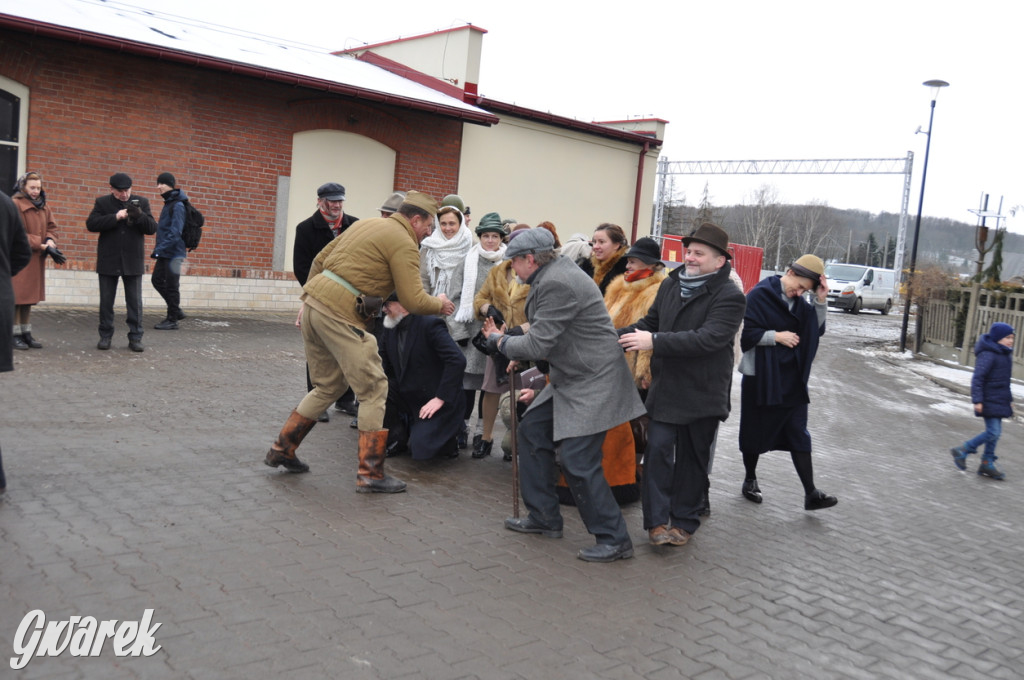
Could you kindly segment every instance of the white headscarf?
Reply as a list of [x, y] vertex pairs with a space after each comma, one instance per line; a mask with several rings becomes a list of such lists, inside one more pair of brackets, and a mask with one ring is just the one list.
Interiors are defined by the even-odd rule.
[[454, 209], [460, 220], [459, 230], [448, 240], [440, 229], [438, 218], [435, 216], [435, 229], [421, 244], [424, 261], [429, 271], [431, 288], [430, 293], [434, 295], [447, 292], [455, 268], [464, 261], [466, 254], [473, 245], [473, 238], [461, 212]]
[[482, 258], [490, 262], [499, 262], [503, 257], [507, 246], [502, 242], [496, 251], [488, 251], [484, 250], [481, 243], [477, 243], [469, 250], [465, 260], [464, 275], [459, 308], [454, 317], [455, 322], [469, 322], [475, 320], [474, 300], [476, 292], [476, 282], [479, 260]]

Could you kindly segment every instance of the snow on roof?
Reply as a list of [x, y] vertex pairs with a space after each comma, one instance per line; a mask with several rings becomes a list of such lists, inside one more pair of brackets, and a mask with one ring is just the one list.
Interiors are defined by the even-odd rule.
[[0, 14], [25, 20], [18, 25], [50, 25], [111, 38], [116, 40], [162, 48], [175, 53], [190, 54], [254, 67], [269, 72], [294, 75], [303, 79], [331, 83], [413, 102], [420, 102], [435, 110], [481, 122], [498, 122], [493, 115], [476, 107], [373, 65], [353, 58], [332, 55], [329, 51], [288, 41], [209, 24], [197, 20], [135, 7], [112, 0], [46, 0], [45, 19], [40, 19], [39, 5], [31, 3], [10, 4]]

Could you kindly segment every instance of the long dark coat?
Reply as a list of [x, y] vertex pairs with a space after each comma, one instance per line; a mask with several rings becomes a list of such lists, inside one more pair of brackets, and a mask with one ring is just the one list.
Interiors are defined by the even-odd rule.
[[[409, 314], [395, 329], [385, 329], [380, 336], [379, 346], [383, 367], [389, 382], [389, 401], [403, 404], [408, 417], [409, 429], [409, 446], [413, 458], [421, 460], [435, 457], [449, 440], [455, 437], [463, 423], [464, 398], [462, 384], [466, 362], [462, 352], [451, 337], [443, 320], [433, 317]], [[435, 396], [445, 403], [430, 419], [419, 419], [420, 408]], [[403, 349], [399, 351], [399, 330], [406, 333]]]
[[142, 276], [145, 272], [145, 236], [156, 233], [157, 223], [151, 212], [149, 201], [144, 197], [132, 195], [131, 198], [140, 200], [141, 217], [117, 220], [116, 213], [128, 206], [127, 202], [120, 201], [111, 194], [107, 194], [96, 199], [94, 206], [86, 221], [88, 231], [98, 233], [96, 270], [98, 274], [110, 276]]
[[[9, 329], [13, 327], [14, 305], [14, 296], [11, 282], [12, 276], [22, 270], [29, 262], [32, 257], [32, 252], [18, 211], [11, 199], [0, 191], [0, 329]], [[13, 334], [9, 332], [0, 332], [0, 372], [13, 371]]]
[[646, 401], [648, 413], [653, 420], [678, 425], [684, 425], [700, 419], [712, 417], [724, 420], [729, 416], [732, 373], [734, 359], [733, 344], [744, 315], [745, 296], [730, 279], [731, 264], [727, 263], [688, 299], [681, 299], [679, 279], [684, 267], [674, 269], [661, 284], [654, 301], [644, 318], [632, 326], [620, 330], [620, 334], [636, 329], [655, 333], [651, 363], [652, 382]]
[[[305, 285], [312, 263], [321, 250], [336, 237], [318, 209], [313, 215], [297, 225], [293, 250], [293, 272], [300, 285]], [[342, 218], [340, 234], [360, 218], [345, 213]]]
[[13, 198], [16, 207], [20, 210], [23, 224], [33, 255], [30, 262], [13, 280], [15, 303], [19, 305], [33, 305], [45, 300], [45, 244], [48, 238], [57, 241], [57, 227], [50, 206], [44, 204], [43, 208], [37, 208], [28, 197], [18, 192]]

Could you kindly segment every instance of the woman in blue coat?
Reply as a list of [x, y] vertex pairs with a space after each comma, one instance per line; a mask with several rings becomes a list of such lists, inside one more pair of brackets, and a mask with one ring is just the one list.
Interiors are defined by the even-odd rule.
[[984, 445], [981, 464], [977, 474], [997, 480], [1005, 479], [1005, 475], [995, 467], [994, 462], [997, 458], [995, 454], [996, 445], [1001, 434], [1001, 419], [1013, 416], [1012, 397], [1010, 385], [1013, 361], [1012, 356], [1015, 334], [1013, 327], [1005, 323], [997, 322], [992, 324], [989, 333], [981, 335], [975, 347], [976, 362], [971, 385], [971, 396], [976, 416], [984, 418], [985, 431], [967, 441], [961, 446], [951, 449], [955, 465], [961, 470], [966, 470], [966, 457], [976, 452], [978, 447]]

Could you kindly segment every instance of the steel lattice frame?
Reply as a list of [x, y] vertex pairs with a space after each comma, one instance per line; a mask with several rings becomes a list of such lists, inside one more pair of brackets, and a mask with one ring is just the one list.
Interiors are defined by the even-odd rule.
[[905, 158], [833, 159], [718, 160], [700, 161], [669, 161], [666, 157], [658, 160], [658, 192], [652, 228], [652, 236], [659, 239], [662, 235], [662, 221], [666, 195], [666, 178], [670, 175], [753, 174], [893, 174], [905, 176], [895, 255], [894, 268], [899, 273], [902, 269], [905, 246], [913, 157], [913, 152], [908, 151]]

